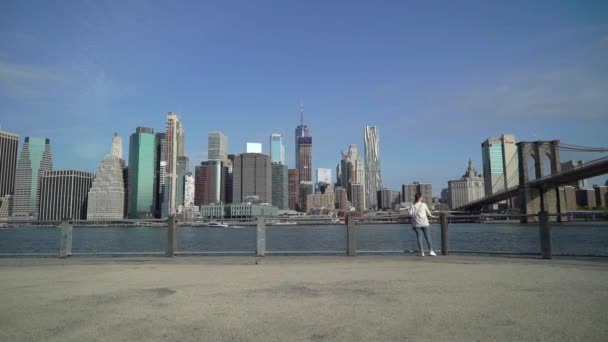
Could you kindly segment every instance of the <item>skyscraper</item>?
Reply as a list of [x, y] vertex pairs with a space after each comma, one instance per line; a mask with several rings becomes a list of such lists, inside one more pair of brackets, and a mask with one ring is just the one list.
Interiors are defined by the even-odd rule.
[[298, 138], [298, 148], [299, 154], [298, 158], [299, 162], [299, 167], [298, 172], [300, 184], [299, 192], [300, 196], [300, 204], [301, 208], [306, 208], [306, 196], [313, 193], [312, 166], [312, 137], [307, 136]]
[[288, 206], [290, 210], [299, 210], [299, 184], [298, 169], [288, 169]]
[[224, 183], [218, 182], [222, 177], [224, 173], [223, 170], [222, 162], [214, 160], [210, 161], [201, 162], [201, 165], [195, 167], [195, 189], [194, 202], [197, 206], [215, 203], [225, 203], [225, 190]]
[[414, 203], [415, 199], [415, 194], [420, 192], [424, 200], [430, 208], [432, 199], [432, 184], [428, 183], [423, 183], [415, 182], [411, 184], [402, 184], [402, 202], [410, 203]]
[[194, 206], [195, 186], [195, 181], [194, 177], [191, 172], [189, 172], [185, 175], [184, 188], [184, 207], [189, 207]]
[[[346, 189], [348, 200], [354, 203], [352, 191], [352, 184], [359, 184], [363, 187], [363, 191], [365, 191], [365, 176], [364, 165], [361, 157], [358, 152], [356, 144], [350, 144], [347, 153], [341, 153], [341, 160], [337, 167], [337, 185]], [[365, 195], [363, 201], [365, 203]]]
[[116, 158], [122, 159], [123, 157], [122, 137], [121, 137], [116, 133], [114, 133], [114, 135], [112, 139], [112, 143], [111, 156], [118, 157]]
[[110, 155], [106, 155], [102, 161], [93, 180], [92, 185], [88, 193], [87, 213], [86, 218], [89, 220], [103, 220], [122, 219], [124, 212], [125, 191], [124, 187], [123, 170], [121, 160], [118, 156]]
[[364, 211], [365, 209], [365, 196], [364, 185], [361, 183], [352, 183], [351, 186], [352, 200], [352, 204], [356, 211]]
[[13, 194], [14, 190], [18, 148], [19, 136], [16, 134], [4, 131], [0, 131], [0, 197], [2, 197]]
[[164, 206], [166, 206], [166, 211], [163, 207], [163, 214], [169, 215], [173, 215], [177, 212], [178, 178], [178, 157], [182, 156], [184, 152], [184, 130], [179, 115], [170, 111], [167, 115], [166, 134], [166, 162], [167, 160], [166, 170], [167, 174], [165, 184], [165, 189], [166, 187]]
[[258, 196], [261, 203], [272, 203], [272, 177], [270, 157], [267, 155], [256, 153], [244, 153], [235, 157], [233, 172], [233, 203], [242, 203], [244, 199], [249, 196]]
[[491, 195], [519, 184], [518, 160], [517, 153], [517, 147], [514, 134], [504, 134], [499, 138], [490, 138], [482, 143], [483, 171], [485, 190], [485, 195]]
[[365, 181], [366, 203], [366, 207], [369, 209], [377, 209], [377, 193], [381, 188], [381, 174], [380, 165], [379, 142], [379, 132], [377, 126], [365, 126], [364, 133], [365, 168]]
[[301, 106], [300, 115], [300, 125], [297, 126], [295, 130], [295, 168], [299, 170], [300, 170], [300, 151], [299, 138], [309, 136], [308, 130], [308, 126], [304, 125], [303, 114], [303, 106]]
[[155, 138], [153, 129], [145, 127], [137, 127], [136, 132], [130, 136], [129, 157], [128, 182], [128, 217], [133, 219], [154, 218], [154, 183], [155, 167], [154, 163], [155, 159]]
[[[468, 168], [464, 175], [460, 179], [448, 181], [448, 192], [450, 196], [448, 204], [449, 203], [451, 209], [456, 209], [468, 203], [484, 197], [485, 195], [484, 178], [478, 174], [473, 164], [472, 160], [469, 160]], [[442, 195], [443, 197], [443, 190]]]
[[50, 140], [43, 138], [36, 138], [26, 137], [24, 143], [16, 169], [14, 194], [13, 209], [13, 216], [27, 216], [36, 217], [38, 212], [37, 202], [39, 179], [43, 172], [52, 170], [52, 160], [50, 144]]
[[155, 133], [154, 152], [154, 167], [155, 171], [154, 178], [154, 189], [153, 193], [154, 211], [154, 216], [157, 218], [161, 218], [165, 191], [166, 169], [166, 133]]
[[87, 213], [87, 200], [88, 192], [93, 182], [94, 174], [90, 172], [86, 172], [74, 170], [58, 170], [56, 171], [46, 171], [41, 174], [40, 181], [40, 191], [38, 219], [43, 221], [68, 219], [73, 220], [82, 220], [86, 219]]
[[276, 134], [276, 133], [271, 135], [270, 141], [271, 151], [271, 162], [276, 163], [285, 164], [285, 150], [283, 142], [283, 138], [281, 134]]
[[185, 180], [185, 176], [189, 171], [189, 158], [185, 156], [179, 156], [177, 162], [177, 173], [178, 177], [177, 186], [177, 191], [176, 204], [177, 206], [184, 205], [184, 198]]
[[226, 161], [229, 148], [228, 143], [228, 137], [222, 132], [217, 131], [213, 132], [208, 132], [208, 160], [213, 160]]
[[272, 171], [272, 205], [277, 207], [282, 210], [289, 209], [288, 179], [288, 170], [287, 166], [282, 163], [276, 163], [271, 163]]

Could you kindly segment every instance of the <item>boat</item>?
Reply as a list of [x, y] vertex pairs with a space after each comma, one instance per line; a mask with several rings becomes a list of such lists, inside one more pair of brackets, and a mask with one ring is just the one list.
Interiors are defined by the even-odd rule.
[[297, 225], [297, 222], [287, 221], [279, 221], [275, 222], [269, 222], [269, 225], [278, 226], [286, 226]]
[[224, 228], [228, 227], [228, 224], [226, 224], [214, 221], [211, 221], [204, 226], [209, 227], [220, 227]]

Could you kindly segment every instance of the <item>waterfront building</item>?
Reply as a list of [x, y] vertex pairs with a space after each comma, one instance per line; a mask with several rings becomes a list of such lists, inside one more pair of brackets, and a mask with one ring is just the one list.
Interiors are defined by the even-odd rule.
[[272, 175], [270, 159], [270, 156], [258, 153], [244, 153], [235, 157], [233, 172], [233, 203], [243, 203], [246, 196], [259, 196], [261, 203], [272, 203], [272, 184], [271, 179]]
[[142, 127], [137, 127], [135, 132], [130, 137], [128, 179], [128, 218], [135, 219], [148, 219], [154, 217], [154, 185], [155, 167], [154, 163], [155, 159], [155, 136], [152, 128]]
[[389, 189], [383, 188], [377, 191], [377, 210], [390, 210], [394, 208], [400, 201], [400, 193], [397, 191], [393, 191]]
[[235, 203], [231, 204], [210, 204], [201, 206], [201, 218], [221, 219], [236, 218], [240, 219], [258, 217], [258, 216], [271, 217], [277, 217], [279, 209], [273, 206], [267, 205], [244, 203], [238, 204]]
[[307, 212], [310, 212], [321, 209], [329, 209], [333, 210], [335, 207], [335, 192], [328, 192], [324, 194], [311, 194], [307, 195], [307, 201], [306, 208]]
[[423, 197], [425, 202], [431, 207], [432, 195], [432, 185], [429, 183], [423, 183], [416, 182], [409, 184], [402, 184], [402, 202], [407, 203], [414, 203], [416, 193], [420, 193]]
[[289, 208], [288, 180], [288, 170], [287, 166], [281, 163], [274, 163], [274, 161], [271, 165], [272, 171], [272, 205], [277, 207], [281, 210], [285, 210]]
[[472, 160], [469, 159], [468, 169], [460, 179], [448, 181], [450, 198], [449, 203], [450, 208], [454, 209], [459, 208], [471, 202], [485, 197], [484, 177], [482, 175], [478, 174], [473, 164]]
[[[584, 162], [581, 160], [568, 160], [570, 161], [562, 162], [560, 163], [561, 169], [561, 171], [566, 171], [581, 167], [583, 166]], [[586, 189], [587, 187], [587, 180], [585, 179], [580, 179], [582, 180], [575, 181], [569, 185], [576, 187], [578, 189]]]
[[166, 215], [173, 215], [177, 212], [178, 196], [178, 189], [179, 185], [178, 180], [178, 157], [183, 156], [184, 154], [184, 129], [179, 115], [173, 112], [169, 112], [167, 115], [166, 134], [166, 149], [165, 153], [166, 159], [166, 171], [165, 190], [163, 205], [163, 218]]
[[260, 143], [247, 142], [246, 145], [246, 153], [256, 153], [261, 154], [262, 152], [262, 144]]
[[191, 172], [188, 172], [184, 177], [184, 207], [189, 207], [194, 206], [195, 185], [195, 181], [194, 177]]
[[365, 126], [364, 133], [365, 169], [364, 167], [365, 179], [366, 205], [367, 209], [377, 209], [377, 193], [381, 188], [381, 175], [380, 162], [379, 139], [379, 131], [377, 126]]
[[360, 183], [351, 183], [351, 188], [352, 204], [356, 211], [365, 211], [365, 190], [364, 184]]
[[120, 157], [114, 155], [114, 148], [111, 155], [106, 155], [100, 164], [96, 173], [91, 187], [88, 192], [88, 198], [86, 216], [86, 220], [111, 220], [124, 218], [125, 185], [123, 177], [123, 169]]
[[[504, 134], [497, 138], [489, 138], [482, 143], [483, 173], [485, 190], [485, 194], [489, 196], [496, 193], [515, 186], [519, 185], [519, 178], [517, 148], [515, 137], [513, 134]], [[512, 208], [515, 203], [511, 203]]]
[[595, 192], [596, 200], [596, 205], [597, 207], [608, 208], [608, 186], [597, 186], [597, 185], [593, 187]]
[[592, 189], [577, 189], [576, 192], [576, 198], [577, 206], [582, 207], [594, 208], [597, 206], [596, 199], [596, 195], [594, 190]]
[[288, 206], [290, 210], [298, 211], [299, 207], [299, 180], [298, 169], [288, 169]]
[[0, 198], [14, 194], [15, 178], [18, 152], [19, 136], [16, 134], [0, 130]]
[[233, 183], [234, 175], [233, 177], [235, 154], [229, 154], [225, 163], [223, 171], [223, 178], [222, 185], [224, 189], [224, 203], [233, 203]]
[[334, 189], [335, 196], [335, 208], [341, 211], [344, 211], [348, 209], [348, 205], [347, 204], [348, 200], [347, 193], [346, 189], [340, 186], [339, 186]]
[[[345, 188], [347, 192], [348, 200], [354, 203], [352, 192], [352, 184], [357, 184], [363, 187], [363, 191], [365, 192], [365, 177], [364, 164], [362, 159], [358, 152], [356, 144], [349, 145], [347, 153], [341, 153], [341, 160], [337, 168], [338, 175], [337, 176], [337, 185]], [[365, 203], [362, 204], [365, 208]], [[365, 197], [364, 195], [364, 203], [365, 202]]]
[[49, 139], [41, 138], [26, 137], [16, 167], [15, 181], [12, 212], [12, 216], [23, 216], [36, 218], [38, 211], [38, 202], [39, 180], [43, 172], [52, 170], [52, 157]]
[[221, 161], [213, 160], [209, 161], [201, 162], [201, 165], [195, 168], [195, 187], [194, 204], [198, 206], [215, 203], [225, 203], [225, 185], [219, 181], [225, 172]]
[[2, 197], [0, 197], [0, 217], [9, 217], [12, 210], [12, 196], [10, 195], [6, 195]]
[[229, 144], [228, 137], [222, 132], [218, 131], [208, 132], [208, 160], [212, 160], [225, 161], [227, 158], [229, 148]]
[[40, 181], [40, 193], [38, 219], [42, 221], [53, 221], [66, 219], [75, 220], [84, 220], [87, 216], [87, 199], [89, 190], [92, 185], [94, 177], [94, 173], [74, 170], [57, 170], [53, 171], [46, 171], [41, 174]]
[[112, 139], [111, 156], [118, 157], [116, 158], [122, 159], [123, 157], [122, 137], [120, 136], [116, 133], [114, 133], [114, 135]]
[[274, 163], [285, 164], [285, 148], [283, 142], [283, 138], [281, 134], [273, 133], [270, 138], [270, 142], [271, 150], [270, 149], [271, 157], [271, 162]]
[[177, 162], [177, 177], [178, 175], [176, 200], [178, 206], [184, 204], [185, 175], [189, 172], [189, 158], [185, 156], [179, 156]]
[[298, 192], [299, 196], [299, 210], [302, 212], [308, 212], [307, 201], [307, 196], [314, 193], [313, 183], [311, 182], [306, 182], [300, 181], [299, 186]]

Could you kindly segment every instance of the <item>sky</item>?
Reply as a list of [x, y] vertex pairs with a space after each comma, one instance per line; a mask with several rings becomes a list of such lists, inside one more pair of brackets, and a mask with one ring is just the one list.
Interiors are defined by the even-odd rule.
[[[355, 143], [362, 153], [364, 125], [379, 126], [382, 180], [385, 187], [397, 190], [401, 184], [415, 181], [432, 183], [435, 194], [464, 173], [470, 157], [481, 172], [481, 142], [488, 138], [512, 132], [518, 141], [555, 140], [583, 146], [608, 147], [608, 1], [582, 1], [232, 1], [47, 1], [5, 0], [0, 2], [0, 124], [3, 129], [24, 136], [50, 137], [55, 168], [95, 171], [104, 155], [109, 153], [114, 131], [123, 137], [126, 160], [129, 136], [140, 125], [164, 131], [167, 111], [179, 112], [186, 130], [186, 153], [191, 159], [191, 169], [207, 157], [207, 132], [221, 130], [229, 137], [230, 153], [243, 153], [247, 142], [261, 142], [267, 154], [271, 133], [283, 133], [286, 144], [286, 163], [294, 167], [294, 131], [300, 120], [300, 104], [313, 139], [313, 168], [331, 168], [334, 174], [342, 150]], [[561, 159], [593, 159], [604, 155], [562, 153]], [[591, 180], [590, 185], [606, 182], [605, 176]]]

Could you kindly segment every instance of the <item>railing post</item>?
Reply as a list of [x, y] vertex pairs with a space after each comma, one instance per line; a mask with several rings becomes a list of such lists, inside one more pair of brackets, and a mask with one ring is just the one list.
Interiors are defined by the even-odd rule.
[[442, 255], [447, 255], [449, 254], [449, 250], [448, 229], [448, 217], [446, 213], [441, 213], [440, 215], [441, 233], [441, 237]]
[[66, 220], [61, 221], [61, 236], [59, 256], [61, 258], [69, 257], [72, 253], [72, 238], [73, 224]]
[[168, 223], [167, 230], [167, 247], [166, 256], [169, 257], [173, 257], [175, 256], [176, 248], [176, 223], [175, 216], [171, 214], [168, 218], [167, 223]]
[[356, 256], [356, 217], [351, 215], [346, 216], [347, 234], [347, 255], [350, 256]]
[[538, 212], [539, 218], [540, 245], [541, 247], [541, 255], [543, 259], [552, 259], [551, 240], [551, 229], [549, 223], [549, 219], [548, 212], [544, 211]]
[[257, 219], [256, 243], [256, 256], [259, 257], [263, 257], [265, 256], [266, 248], [266, 239], [265, 241], [266, 233], [266, 224], [265, 217], [261, 216], [260, 215]]

